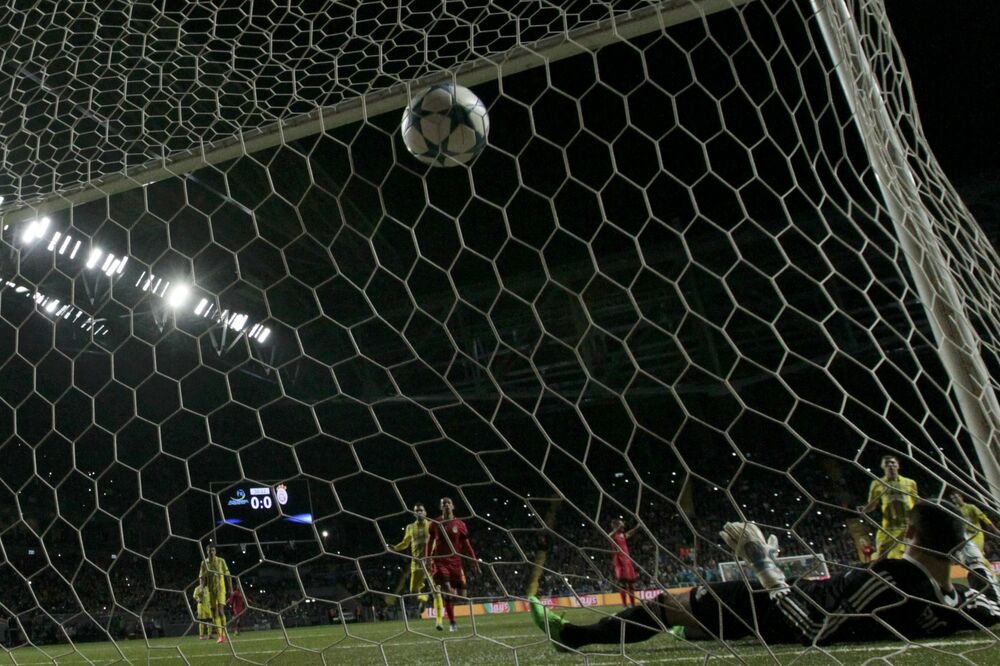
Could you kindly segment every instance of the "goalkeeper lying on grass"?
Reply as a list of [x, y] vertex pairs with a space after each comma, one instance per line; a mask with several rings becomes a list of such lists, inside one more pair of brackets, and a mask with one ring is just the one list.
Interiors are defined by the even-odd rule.
[[[611, 644], [639, 642], [667, 629], [690, 640], [731, 640], [755, 635], [767, 643], [800, 642], [810, 644], [940, 637], [964, 630], [983, 629], [1000, 622], [1000, 591], [978, 548], [965, 538], [965, 524], [958, 509], [947, 503], [920, 502], [912, 509], [906, 534], [907, 546], [903, 559], [878, 561], [869, 566], [851, 569], [825, 580], [787, 580], [775, 561], [778, 550], [775, 536], [766, 539], [754, 523], [727, 523], [719, 535], [740, 559], [748, 562], [757, 580], [701, 584], [682, 594], [662, 593], [654, 600], [588, 625], [574, 625], [530, 598], [533, 618], [559, 649], [576, 649], [589, 644]], [[951, 585], [950, 567], [953, 560], [968, 568], [970, 587]]]

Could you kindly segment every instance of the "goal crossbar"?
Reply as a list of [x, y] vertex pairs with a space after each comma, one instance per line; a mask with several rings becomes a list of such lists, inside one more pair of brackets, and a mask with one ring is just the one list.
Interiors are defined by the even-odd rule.
[[201, 147], [152, 160], [121, 173], [94, 180], [73, 189], [47, 195], [30, 202], [13, 202], [0, 212], [4, 224], [9, 225], [127, 191], [281, 145], [332, 129], [403, 108], [408, 101], [413, 90], [450, 80], [470, 86], [532, 69], [583, 53], [590, 52], [617, 41], [636, 37], [747, 4], [752, 0], [665, 0], [649, 7], [599, 21], [566, 33], [527, 44], [518, 45], [495, 57], [481, 58], [450, 71], [443, 71], [295, 116], [218, 141], [205, 143]]

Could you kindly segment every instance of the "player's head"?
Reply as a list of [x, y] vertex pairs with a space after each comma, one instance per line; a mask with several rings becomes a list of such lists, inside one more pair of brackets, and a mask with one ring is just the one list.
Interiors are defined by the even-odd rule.
[[448, 497], [443, 497], [440, 501], [440, 508], [444, 516], [449, 517], [454, 514], [454, 504], [452, 499]]
[[215, 545], [210, 544], [207, 548], [207, 554], [209, 558], [215, 557], [217, 552], [216, 549]]
[[947, 559], [949, 554], [966, 541], [965, 524], [957, 507], [946, 501], [935, 503], [921, 500], [916, 503], [909, 515], [909, 524], [906, 535], [913, 545], [938, 558]]
[[427, 516], [427, 511], [425, 507], [422, 503], [417, 503], [413, 505], [412, 511], [415, 517], [419, 520], [425, 520]]
[[624, 530], [625, 526], [625, 521], [619, 518], [617, 518], [612, 520], [612, 531], [616, 532]]
[[955, 504], [959, 507], [963, 506], [965, 503], [965, 499], [964, 494], [960, 491], [956, 489], [951, 489], [949, 493], [949, 499]]
[[897, 457], [893, 455], [886, 455], [882, 457], [881, 466], [888, 478], [896, 478], [899, 473], [899, 461]]

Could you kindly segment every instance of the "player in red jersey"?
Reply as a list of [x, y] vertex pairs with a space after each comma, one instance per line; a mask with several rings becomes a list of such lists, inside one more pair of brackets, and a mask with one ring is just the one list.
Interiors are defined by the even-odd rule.
[[626, 532], [624, 520], [616, 519], [612, 521], [612, 528], [608, 535], [614, 543], [616, 548], [613, 558], [613, 574], [620, 587], [620, 594], [623, 606], [636, 605], [635, 584], [637, 578], [634, 566], [629, 554], [628, 539], [634, 535], [640, 527], [637, 526]]
[[[473, 572], [480, 573], [480, 567], [469, 537], [466, 524], [454, 515], [454, 502], [446, 497], [440, 500], [441, 516], [434, 521], [429, 532], [426, 548], [426, 554], [433, 581], [440, 587], [444, 600], [444, 609], [450, 623], [450, 631], [457, 631], [454, 612], [455, 595], [465, 598], [467, 591], [467, 581], [462, 565], [462, 556], [470, 559]], [[441, 630], [441, 624], [436, 627]]]
[[232, 613], [232, 618], [231, 622], [233, 635], [239, 635], [241, 622], [246, 606], [246, 601], [243, 593], [241, 584], [238, 579], [234, 579], [232, 590], [227, 600], [227, 604], [230, 606]]

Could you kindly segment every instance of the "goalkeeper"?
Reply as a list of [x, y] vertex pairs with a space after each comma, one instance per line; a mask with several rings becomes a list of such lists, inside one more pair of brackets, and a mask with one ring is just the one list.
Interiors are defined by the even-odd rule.
[[[755, 635], [767, 643], [801, 642], [810, 645], [850, 642], [941, 637], [960, 631], [986, 628], [1000, 622], [1000, 589], [983, 568], [981, 552], [964, 534], [964, 523], [957, 508], [947, 503], [936, 504], [919, 501], [910, 512], [906, 551], [903, 559], [883, 559], [867, 567], [851, 569], [825, 580], [787, 580], [776, 562], [777, 544], [775, 537], [765, 540], [759, 528], [751, 523], [727, 523], [720, 534], [741, 560], [749, 562], [756, 580], [701, 584], [681, 595], [661, 594], [654, 600], [589, 625], [575, 625], [543, 607], [534, 597], [530, 599], [533, 618], [559, 649], [576, 649], [589, 644], [638, 643], [666, 629], [692, 640], [731, 640]], [[949, 578], [952, 559], [969, 568], [971, 587], [954, 586]]]

